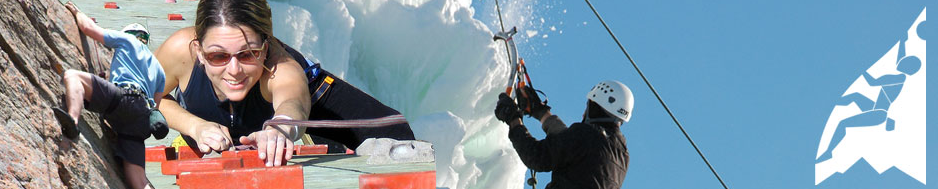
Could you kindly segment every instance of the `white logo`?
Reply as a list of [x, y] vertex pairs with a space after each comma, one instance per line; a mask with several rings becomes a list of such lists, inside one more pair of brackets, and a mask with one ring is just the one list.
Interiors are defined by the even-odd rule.
[[927, 20], [924, 8], [908, 31], [906, 37], [898, 42], [881, 58], [853, 82], [837, 102], [824, 128], [816, 156], [815, 173], [815, 185], [819, 184], [836, 173], [842, 174], [862, 158], [864, 159], [880, 174], [893, 167], [903, 172], [922, 183], [926, 184], [926, 43], [925, 36], [919, 36], [918, 27]]

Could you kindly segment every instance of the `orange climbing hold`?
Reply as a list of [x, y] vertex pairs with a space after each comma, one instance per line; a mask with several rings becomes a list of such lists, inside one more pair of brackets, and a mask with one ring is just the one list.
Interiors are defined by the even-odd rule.
[[168, 20], [184, 20], [184, 19], [181, 14], [168, 14]]
[[[244, 167], [247, 168], [261, 167], [265, 167], [265, 161], [261, 160], [258, 156], [258, 150], [238, 150], [236, 151], [225, 151], [221, 153], [222, 157], [239, 157], [243, 159]], [[286, 165], [287, 161], [285, 159], [281, 161], [281, 166]]]
[[219, 158], [211, 158], [188, 160], [174, 160], [163, 162], [161, 165], [162, 174], [167, 175], [179, 175], [180, 173], [187, 172], [214, 171], [241, 168], [243, 168], [242, 159], [238, 157], [223, 157]]
[[119, 9], [119, 7], [118, 7], [116, 2], [105, 2], [104, 7], [106, 9]]
[[431, 189], [435, 188], [435, 171], [427, 171], [423, 172], [390, 173], [380, 174], [363, 174], [359, 176], [359, 188], [362, 189]]
[[297, 165], [288, 166], [265, 168], [247, 168], [215, 171], [191, 172], [181, 173], [176, 181], [180, 189], [223, 188], [263, 189], [300, 189], [304, 187], [303, 171], [301, 166]]
[[192, 159], [197, 159], [201, 158], [204, 154], [203, 154], [192, 147], [188, 146], [179, 146], [178, 149], [177, 157], [179, 160]]
[[324, 145], [298, 145], [294, 146], [294, 155], [311, 155], [326, 154], [328, 150], [328, 145], [322, 144]]
[[146, 159], [144, 159], [148, 162], [164, 162], [168, 160], [174, 160], [176, 159], [176, 155], [175, 148], [171, 147], [167, 147], [164, 145], [159, 145], [161, 146], [148, 147], [146, 148], [145, 153]]

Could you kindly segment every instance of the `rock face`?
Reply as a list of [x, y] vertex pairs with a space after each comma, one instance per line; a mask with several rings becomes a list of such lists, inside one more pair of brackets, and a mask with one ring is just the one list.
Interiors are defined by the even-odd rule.
[[94, 73], [105, 72], [108, 67], [112, 51], [80, 34], [73, 17], [58, 0], [1, 0], [0, 5], [0, 53], [0, 188], [125, 188], [121, 177], [120, 166], [116, 163], [109, 144], [115, 138], [110, 130], [97, 115], [85, 112], [80, 124], [81, 136], [74, 141], [64, 138], [50, 108], [60, 106], [64, 88], [61, 82], [62, 69], [76, 69]]

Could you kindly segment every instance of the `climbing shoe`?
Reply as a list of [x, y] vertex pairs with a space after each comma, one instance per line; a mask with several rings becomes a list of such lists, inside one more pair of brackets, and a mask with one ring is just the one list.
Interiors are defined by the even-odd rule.
[[53, 108], [54, 115], [57, 120], [62, 128], [63, 134], [68, 138], [73, 140], [77, 138], [80, 133], [77, 127], [76, 121], [65, 111], [60, 108]]

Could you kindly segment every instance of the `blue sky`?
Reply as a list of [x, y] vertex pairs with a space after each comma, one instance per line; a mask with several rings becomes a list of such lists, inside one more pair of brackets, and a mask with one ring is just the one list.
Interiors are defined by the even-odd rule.
[[[926, 188], [926, 186], [893, 169], [880, 176], [864, 164], [858, 163], [845, 178], [833, 177], [818, 186], [814, 185], [814, 160], [822, 131], [835, 102], [850, 84], [898, 41], [923, 9], [938, 1], [610, 1], [595, 0], [595, 5], [684, 126], [731, 188]], [[535, 86], [548, 94], [553, 111], [568, 123], [579, 121], [585, 105], [585, 95], [594, 84], [605, 79], [619, 80], [629, 85], [636, 97], [634, 118], [622, 128], [632, 157], [624, 188], [722, 188], [622, 54], [583, 1], [566, 1], [541, 10], [539, 14], [554, 22], [563, 33], [550, 33], [550, 37], [522, 45], [521, 57], [525, 57]], [[938, 146], [936, 129], [929, 129], [927, 146]], [[928, 76], [927, 93], [936, 94], [934, 76]], [[539, 189], [549, 182], [549, 173], [539, 173]], [[537, 124], [529, 124], [536, 139], [544, 137]], [[936, 161], [926, 167], [932, 174], [931, 185], [935, 185]], [[930, 147], [926, 155], [934, 161], [934, 148]], [[923, 33], [936, 33], [933, 26]], [[935, 119], [926, 126], [934, 128]], [[526, 123], [537, 123], [531, 119], [525, 119]], [[934, 107], [934, 99], [926, 107]]]

